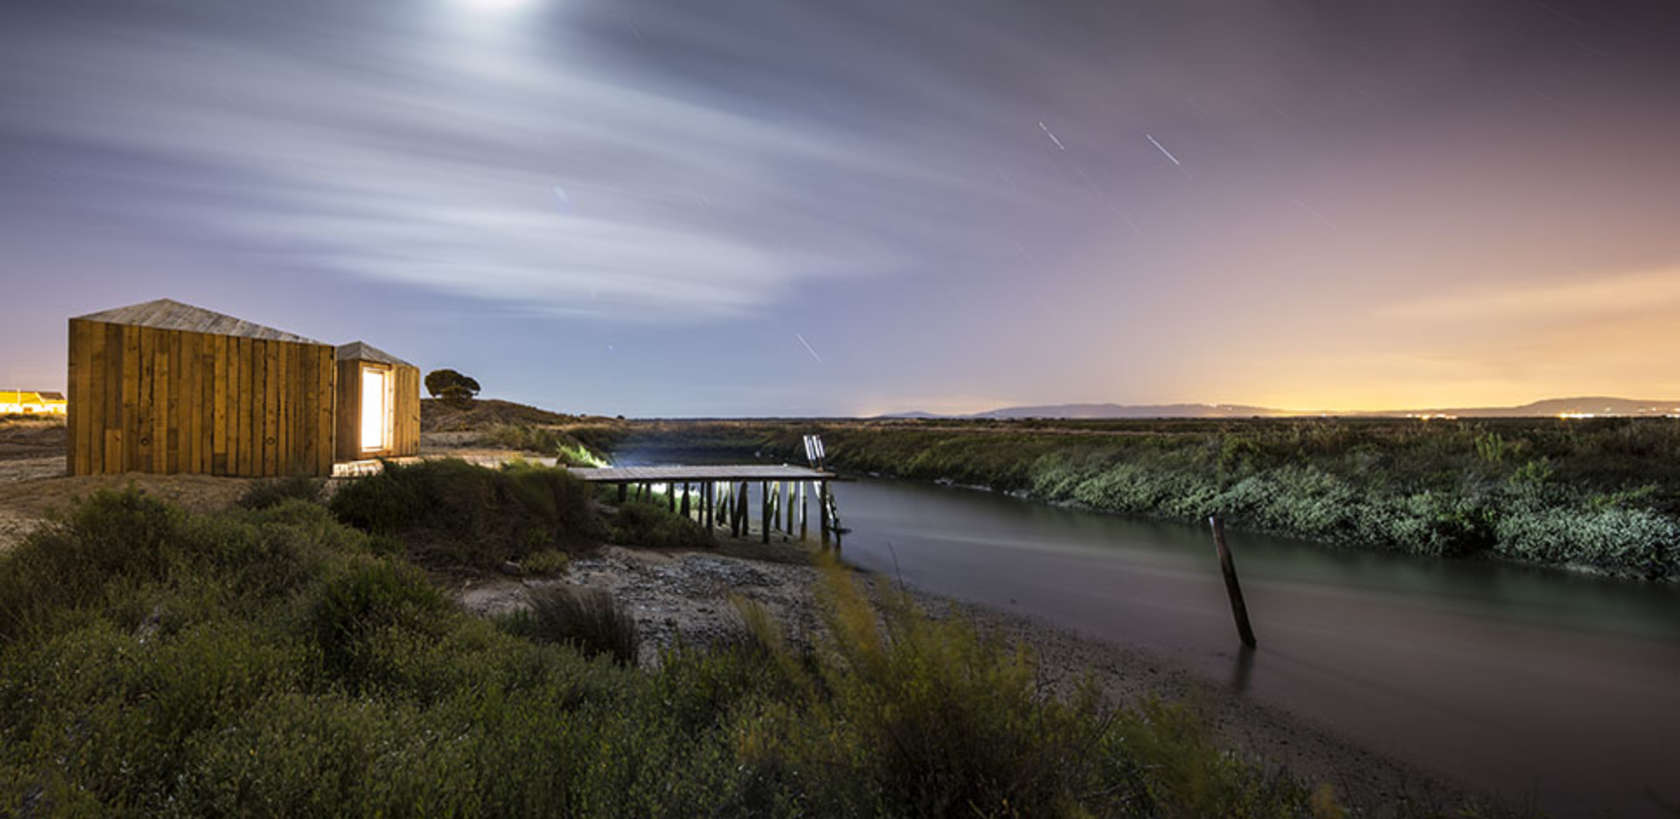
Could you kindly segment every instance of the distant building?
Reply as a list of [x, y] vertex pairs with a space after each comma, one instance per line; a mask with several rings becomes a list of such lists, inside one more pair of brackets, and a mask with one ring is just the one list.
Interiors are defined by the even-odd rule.
[[48, 391], [6, 390], [0, 392], [0, 415], [17, 414], [41, 414], [64, 415], [67, 411], [67, 400], [62, 392]]

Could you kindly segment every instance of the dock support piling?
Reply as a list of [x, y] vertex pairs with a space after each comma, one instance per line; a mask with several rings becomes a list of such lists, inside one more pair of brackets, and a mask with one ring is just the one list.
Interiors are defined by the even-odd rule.
[[1234, 565], [1234, 561], [1225, 539], [1222, 522], [1216, 514], [1208, 518], [1220, 561], [1221, 569], [1239, 636], [1243, 645], [1251, 649], [1256, 647], [1256, 640], [1251, 627]]
[[690, 484], [686, 481], [682, 484], [681, 515], [686, 519], [691, 519], [690, 490]]
[[818, 496], [820, 539], [821, 546], [825, 549], [829, 546], [830, 538], [827, 499], [828, 488], [827, 481], [818, 481]]
[[761, 481], [761, 516], [762, 542], [766, 544], [770, 544], [772, 520], [772, 497], [770, 493], [770, 483], [766, 481]]
[[801, 542], [808, 540], [808, 516], [807, 481], [800, 481], [798, 485], [799, 527], [799, 534]]
[[622, 504], [627, 501], [628, 489], [628, 484], [623, 482], [619, 482], [617, 488], [618, 503]]
[[738, 536], [744, 537], [750, 535], [750, 482], [742, 480], [738, 488], [737, 516], [739, 520], [739, 527]]

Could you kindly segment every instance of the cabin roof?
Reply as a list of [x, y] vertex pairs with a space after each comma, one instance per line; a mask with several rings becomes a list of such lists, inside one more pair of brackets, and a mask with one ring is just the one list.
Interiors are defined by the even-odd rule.
[[389, 364], [414, 367], [414, 365], [361, 341], [357, 341], [338, 346], [335, 352], [335, 359], [340, 360], [363, 360]]
[[317, 344], [325, 344], [319, 341], [217, 312], [168, 299], [157, 300], [111, 309], [76, 317], [83, 320], [165, 329], [278, 341]]

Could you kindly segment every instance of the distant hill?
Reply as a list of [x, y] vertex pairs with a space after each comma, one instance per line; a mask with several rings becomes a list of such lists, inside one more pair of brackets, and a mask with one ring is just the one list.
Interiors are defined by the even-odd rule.
[[1364, 415], [1395, 416], [1433, 414], [1464, 417], [1524, 417], [1570, 415], [1634, 416], [1656, 416], [1680, 414], [1680, 400], [1644, 400], [1599, 396], [1545, 399], [1518, 406], [1428, 409], [1353, 414]]
[[1454, 417], [1526, 417], [1567, 415], [1590, 416], [1649, 416], [1680, 415], [1680, 400], [1642, 400], [1599, 396], [1542, 399], [1520, 406], [1406, 409], [1374, 411], [1288, 410], [1248, 405], [1178, 403], [1174, 404], [1126, 405], [1107, 403], [1084, 403], [1009, 407], [968, 415], [940, 415], [924, 412], [897, 413], [883, 416], [889, 418], [960, 418], [993, 419], [1044, 418], [1077, 419], [1286, 417], [1328, 415], [1359, 417], [1447, 416]]
[[1008, 418], [1057, 418], [1080, 419], [1188, 417], [1193, 418], [1214, 418], [1288, 415], [1293, 413], [1263, 407], [1225, 404], [1196, 404], [1124, 405], [1108, 403], [1092, 404], [1070, 404], [1012, 407], [999, 409], [977, 414], [970, 417], [1003, 419]]

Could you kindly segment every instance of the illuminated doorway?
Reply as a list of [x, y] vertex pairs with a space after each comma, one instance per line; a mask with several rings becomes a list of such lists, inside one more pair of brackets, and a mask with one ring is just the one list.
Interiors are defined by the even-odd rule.
[[393, 423], [393, 403], [390, 398], [391, 382], [389, 371], [383, 368], [365, 367], [361, 369], [361, 447], [364, 452], [375, 452], [389, 449]]

